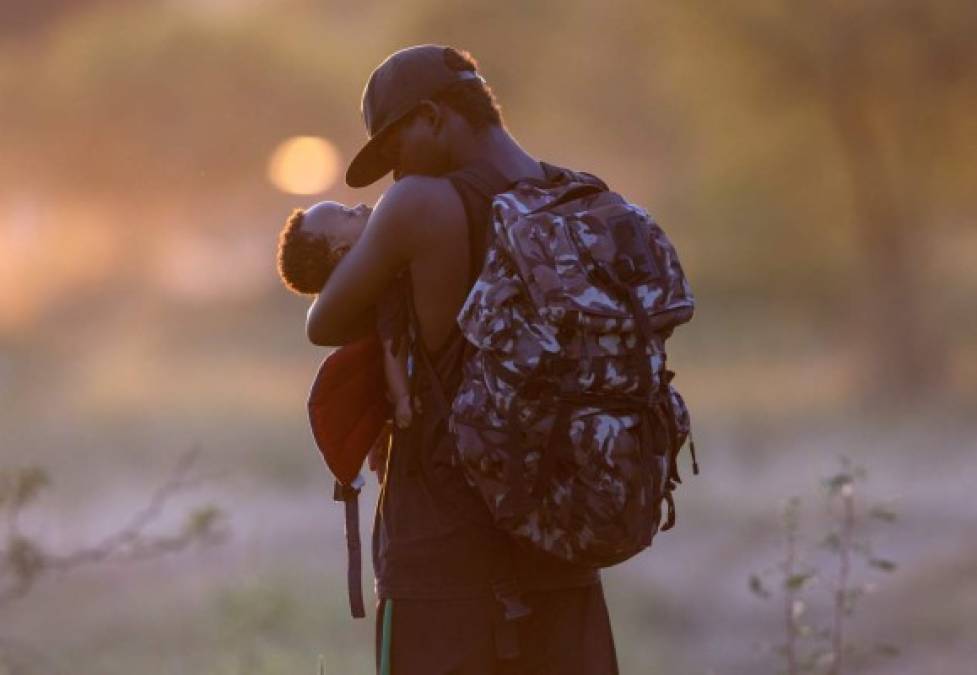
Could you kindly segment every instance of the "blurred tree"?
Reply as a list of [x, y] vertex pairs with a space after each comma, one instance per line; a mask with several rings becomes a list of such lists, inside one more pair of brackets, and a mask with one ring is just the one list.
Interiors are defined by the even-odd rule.
[[[347, 66], [351, 37], [343, 38], [338, 31], [323, 41], [320, 26], [300, 22], [288, 14], [270, 17], [253, 13], [224, 17], [218, 22], [182, 7], [137, 3], [123, 7], [95, 4], [74, 14], [31, 42], [8, 41], [0, 47], [0, 93], [18, 104], [0, 108], [0, 124], [6, 155], [2, 168], [13, 185], [55, 185], [67, 193], [108, 200], [120, 206], [163, 207], [187, 197], [226, 193], [247, 184], [274, 191], [264, 180], [265, 163], [275, 145], [294, 134], [332, 132], [351, 149], [363, 136], [357, 110], [360, 74]], [[16, 65], [31, 62], [29, 71]]]
[[977, 61], [977, 4], [963, 0], [921, 4], [912, 0], [810, 3], [776, 0], [772, 2], [689, 4], [703, 20], [714, 22], [719, 36], [726, 39], [725, 48], [760, 56], [767, 98], [804, 104], [821, 112], [832, 133], [849, 179], [858, 268], [851, 294], [864, 352], [863, 391], [872, 399], [889, 401], [894, 397], [916, 400], [942, 389], [947, 380], [948, 353], [944, 330], [934, 313], [927, 285], [927, 237], [931, 235], [941, 215], [939, 205], [960, 196], [948, 194], [957, 184], [940, 185], [938, 181], [950, 172], [973, 172], [972, 159], [960, 153], [964, 117], [971, 117], [977, 98], [972, 85]]
[[121, 4], [125, 2], [132, 4], [134, 0], [32, 0], [28, 3], [21, 0], [0, 0], [0, 38], [9, 37], [23, 38], [29, 36], [71, 13], [87, 9], [94, 5], [112, 3]]
[[[334, 141], [345, 161], [365, 137], [357, 106], [367, 74], [390, 50], [420, 42], [446, 42], [473, 51], [498, 95], [509, 126], [531, 152], [545, 159], [593, 171], [652, 212], [675, 239], [701, 302], [701, 319], [727, 314], [713, 332], [758, 354], [777, 348], [796, 359], [808, 347], [847, 350], [846, 319], [859, 328], [867, 383], [877, 392], [938, 390], [946, 374], [944, 337], [938, 328], [949, 314], [947, 302], [933, 302], [936, 271], [925, 254], [936, 229], [960, 218], [972, 202], [973, 162], [964, 139], [973, 130], [973, 5], [959, 0], [918, 8], [906, 0], [808, 4], [771, 0], [722, 3], [624, 0], [611, 6], [549, 0], [486, 7], [475, 0], [412, 0], [403, 3], [279, 0], [275, 3], [86, 1], [70, 3], [43, 1], [28, 40], [0, 33], [0, 98], [11, 103], [0, 107], [0, 201], [20, 205], [52, 200], [96, 205], [129, 255], [118, 261], [118, 277], [146, 276], [146, 250], [160, 247], [158, 233], [210, 230], [215, 236], [268, 230], [292, 204], [264, 179], [268, 156], [281, 139], [298, 134], [322, 135]], [[330, 198], [372, 200], [385, 184], [355, 192], [338, 183], [326, 193]], [[792, 325], [779, 339], [779, 322]]]
[[144, 560], [183, 550], [195, 545], [221, 543], [228, 535], [225, 513], [213, 505], [205, 505], [189, 513], [180, 533], [167, 536], [147, 536], [145, 531], [160, 515], [167, 502], [177, 493], [198, 483], [200, 479], [188, 478], [189, 469], [200, 451], [194, 450], [183, 454], [171, 475], [152, 495], [147, 505], [131, 516], [127, 525], [93, 545], [83, 547], [66, 554], [49, 552], [36, 538], [23, 533], [19, 525], [19, 515], [51, 482], [48, 473], [40, 467], [0, 468], [0, 514], [5, 522], [7, 531], [0, 540], [0, 609], [28, 595], [38, 581], [47, 573], [70, 571], [80, 566], [103, 562], [109, 559], [135, 561]]

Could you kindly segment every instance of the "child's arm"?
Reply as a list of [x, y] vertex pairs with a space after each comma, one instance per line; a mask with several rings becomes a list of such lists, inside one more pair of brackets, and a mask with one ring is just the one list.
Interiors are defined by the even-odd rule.
[[406, 364], [407, 360], [407, 347], [405, 338], [398, 340], [398, 349], [396, 354], [391, 353], [392, 340], [385, 336], [382, 341], [383, 351], [384, 367], [388, 389], [388, 396], [394, 407], [394, 418], [398, 428], [405, 428], [411, 424], [412, 414], [409, 387]]
[[369, 469], [377, 473], [379, 483], [383, 483], [385, 479], [385, 473], [389, 450], [392, 438], [392, 425], [389, 419], [383, 423], [382, 428], [376, 440], [368, 453], [368, 463]]

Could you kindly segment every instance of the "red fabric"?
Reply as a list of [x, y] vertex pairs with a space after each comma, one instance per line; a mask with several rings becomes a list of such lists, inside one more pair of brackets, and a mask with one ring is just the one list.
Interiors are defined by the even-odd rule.
[[391, 417], [391, 407], [386, 396], [386, 385], [381, 344], [375, 333], [367, 337], [338, 349], [324, 359], [310, 390], [308, 408], [313, 437], [330, 470], [341, 483], [348, 485], [356, 478], [370, 449], [377, 438], [385, 421]]

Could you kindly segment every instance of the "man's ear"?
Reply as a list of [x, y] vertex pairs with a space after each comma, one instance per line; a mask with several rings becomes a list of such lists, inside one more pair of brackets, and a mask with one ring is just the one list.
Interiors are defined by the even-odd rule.
[[418, 108], [415, 114], [423, 118], [431, 127], [434, 134], [438, 133], [445, 122], [444, 115], [440, 105], [430, 100], [425, 99], [418, 104]]

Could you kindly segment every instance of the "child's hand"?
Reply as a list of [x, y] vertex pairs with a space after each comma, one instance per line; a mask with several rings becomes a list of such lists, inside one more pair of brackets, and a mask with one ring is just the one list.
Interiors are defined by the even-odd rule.
[[368, 465], [369, 469], [377, 473], [379, 482], [383, 483], [392, 432], [392, 426], [389, 421], [384, 424], [378, 437], [371, 448], [368, 454]]
[[402, 429], [410, 425], [412, 418], [412, 413], [410, 395], [404, 395], [398, 399], [395, 405], [394, 416], [395, 421], [398, 427]]

